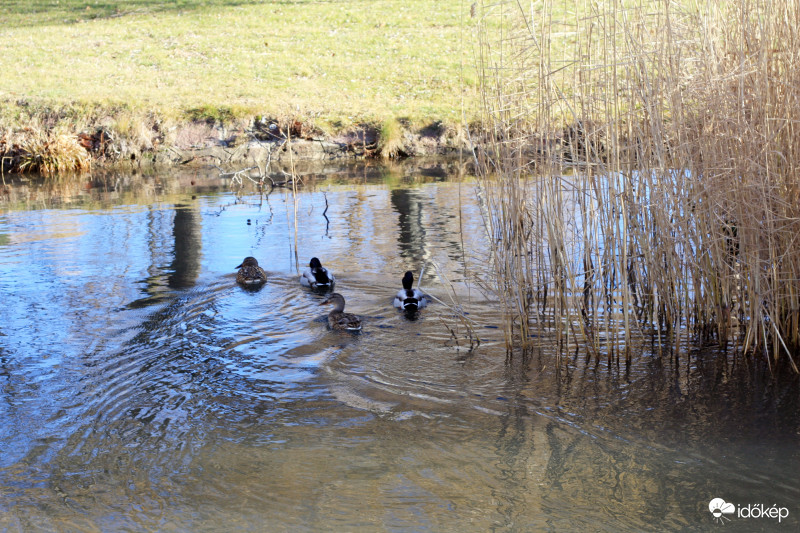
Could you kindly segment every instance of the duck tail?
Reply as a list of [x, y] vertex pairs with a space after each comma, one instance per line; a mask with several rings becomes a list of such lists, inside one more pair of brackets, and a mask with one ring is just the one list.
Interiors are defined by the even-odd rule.
[[419, 307], [419, 301], [413, 297], [409, 297], [404, 300], [403, 305], [403, 309], [406, 311], [417, 311]]

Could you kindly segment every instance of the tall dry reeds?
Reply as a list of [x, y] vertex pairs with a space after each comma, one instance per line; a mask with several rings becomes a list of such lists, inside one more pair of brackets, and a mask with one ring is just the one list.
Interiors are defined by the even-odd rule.
[[714, 339], [777, 360], [784, 354], [793, 367], [800, 348], [800, 140], [795, 130], [800, 120], [800, 0], [745, 0], [739, 1], [547, 1], [531, 4], [503, 1], [483, 4], [479, 51], [484, 126], [487, 133], [477, 157], [487, 227], [492, 239], [493, 276], [487, 281], [507, 309], [507, 346], [529, 346], [533, 328], [555, 328], [562, 346], [584, 346], [589, 357], [610, 359], [624, 352], [629, 360], [633, 340], [652, 335], [659, 347], [676, 347], [688, 341]]

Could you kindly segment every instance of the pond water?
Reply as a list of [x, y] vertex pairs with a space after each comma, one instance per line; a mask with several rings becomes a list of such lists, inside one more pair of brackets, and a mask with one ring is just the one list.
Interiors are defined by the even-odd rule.
[[[800, 524], [800, 396], [797, 378], [784, 372], [774, 379], [754, 362], [704, 348], [676, 359], [659, 357], [642, 347], [630, 368], [585, 365], [582, 354], [559, 365], [553, 342], [544, 336], [530, 357], [506, 357], [498, 308], [466, 280], [465, 272], [480, 270], [485, 240], [473, 182], [455, 164], [433, 163], [423, 168], [361, 166], [308, 174], [296, 194], [281, 188], [263, 196], [206, 172], [62, 179], [44, 185], [31, 182], [4, 185], [0, 216], [0, 531], [156, 530], [161, 531], [664, 531], [797, 531]], [[313, 255], [334, 271], [348, 310], [364, 318], [361, 335], [328, 331], [321, 296], [299, 286], [298, 273]], [[475, 323], [482, 344], [473, 350], [447, 305], [436, 301], [411, 321], [391, 307], [403, 273], [423, 269], [422, 288], [447, 303], [454, 292]], [[256, 256], [270, 278], [260, 291], [237, 287], [234, 268], [246, 255]], [[708, 505], [716, 497], [736, 505], [736, 512], [715, 517]], [[773, 507], [789, 513], [784, 517], [759, 516]]]

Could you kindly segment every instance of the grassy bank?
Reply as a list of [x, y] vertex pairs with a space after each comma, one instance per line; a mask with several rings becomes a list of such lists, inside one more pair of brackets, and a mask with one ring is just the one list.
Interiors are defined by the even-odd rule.
[[[481, 29], [483, 120], [492, 136], [479, 157], [493, 247], [490, 254], [495, 277], [484, 281], [506, 308], [508, 348], [535, 347], [537, 328], [556, 328], [565, 351], [583, 348], [589, 361], [629, 359], [635, 343], [654, 335], [655, 349], [674, 354], [702, 342], [732, 343], [737, 349], [795, 369], [800, 349], [800, 137], [794, 132], [800, 120], [797, 44], [800, 40], [800, 1], [775, 3], [764, 0], [676, 2], [611, 1], [596, 4], [575, 0], [565, 12], [544, 4], [531, 11], [512, 1], [486, 6], [483, 12], [501, 32], [486, 26]], [[567, 46], [553, 46], [556, 37], [569, 40]]]
[[156, 2], [145, 0], [97, 2], [79, 0], [6, 2], [0, 37], [4, 50], [0, 62], [4, 74], [3, 99], [30, 99], [58, 103], [81, 102], [117, 105], [179, 115], [193, 109], [225, 108], [235, 115], [256, 114], [302, 114], [339, 127], [355, 120], [381, 120], [392, 117], [420, 120], [459, 120], [461, 89], [474, 86], [474, 77], [466, 69], [462, 84], [462, 60], [473, 65], [471, 49], [461, 46], [463, 32], [469, 31], [469, 12], [464, 19], [461, 2], [420, 0], [399, 3], [388, 1], [344, 1], [250, 2], [223, 0]]
[[397, 119], [412, 128], [435, 122], [460, 123], [463, 99], [467, 109], [474, 109], [475, 73], [469, 32], [474, 25], [467, 6], [455, 1], [412, 0], [400, 3], [388, 1], [340, 1], [254, 2], [223, 0], [187, 0], [167, 3], [142, 0], [98, 2], [81, 0], [15, 0], [3, 3], [4, 20], [0, 32], [0, 69], [4, 73], [0, 91], [0, 135], [13, 130], [74, 132], [100, 125], [135, 139], [145, 147], [159, 137], [157, 132], [187, 121], [235, 122], [260, 116], [301, 121], [331, 135], [365, 123], [379, 125]]

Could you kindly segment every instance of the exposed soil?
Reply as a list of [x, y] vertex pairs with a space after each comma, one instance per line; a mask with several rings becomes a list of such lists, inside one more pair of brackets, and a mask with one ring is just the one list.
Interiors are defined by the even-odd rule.
[[[242, 122], [233, 126], [201, 121], [191, 121], [172, 126], [166, 131], [158, 122], [148, 126], [144, 137], [141, 133], [135, 138], [119, 134], [112, 127], [101, 124], [92, 129], [75, 134], [75, 142], [92, 155], [92, 168], [111, 168], [119, 166], [215, 166], [228, 168], [252, 166], [262, 168], [274, 163], [284, 167], [302, 161], [354, 160], [387, 157], [382, 152], [378, 129], [372, 125], [363, 125], [331, 136], [300, 122], [282, 123], [267, 119], [254, 119], [248, 123]], [[467, 135], [455, 128], [436, 122], [419, 129], [403, 128], [400, 138], [393, 139], [391, 158], [407, 158], [455, 155], [459, 153], [471, 153]], [[2, 171], [8, 173], [20, 172], [20, 162], [38, 155], [30, 153], [27, 143], [0, 137], [0, 155], [2, 159]], [[58, 154], [44, 154], [39, 157], [58, 157]]]

